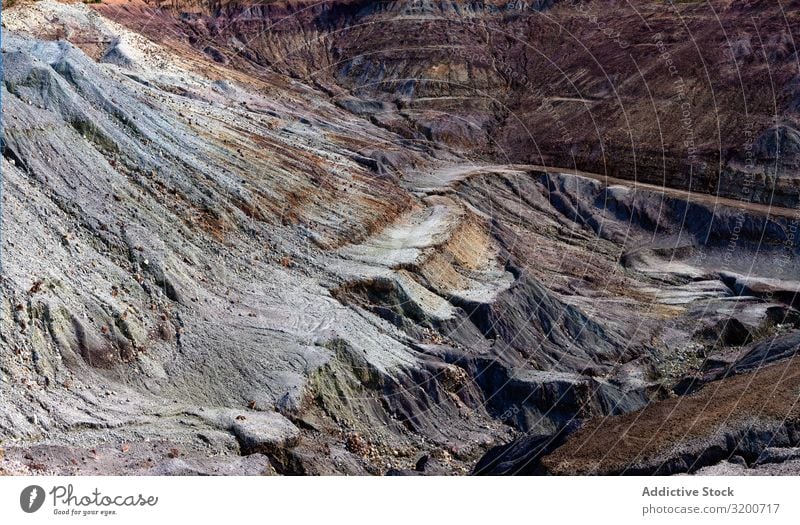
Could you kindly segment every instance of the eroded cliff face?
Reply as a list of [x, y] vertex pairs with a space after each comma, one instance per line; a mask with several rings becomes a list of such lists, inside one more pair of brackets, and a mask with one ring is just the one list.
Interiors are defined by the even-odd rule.
[[[665, 148], [672, 188], [629, 182], [624, 168], [613, 172], [621, 178], [540, 166], [560, 159], [565, 121], [579, 166], [614, 158], [621, 168], [631, 164], [610, 145], [641, 157], [626, 132], [663, 157], [644, 116], [620, 122], [653, 102], [619, 71], [607, 81], [599, 65], [624, 71], [631, 64], [608, 49], [603, 30], [577, 7], [548, 2], [526, 5], [373, 3], [109, 3], [91, 6], [47, 1], [18, 4], [3, 12], [3, 300], [0, 318], [0, 427], [6, 472], [107, 473], [467, 473], [487, 450], [524, 434], [560, 442], [583, 422], [631, 413], [670, 395], [686, 395], [729, 373], [750, 374], [754, 355], [785, 364], [793, 343], [776, 354], [758, 346], [797, 333], [795, 210], [760, 204], [768, 186], [752, 181], [750, 200], [735, 195], [741, 184], [701, 195], [685, 193], [681, 147]], [[515, 440], [523, 460], [512, 454], [507, 471], [569, 470], [561, 458], [545, 461]], [[597, 49], [597, 67], [577, 58], [568, 35], [579, 30]], [[774, 178], [776, 202], [793, 202], [792, 179]], [[733, 129], [740, 118], [733, 99], [714, 119]], [[772, 74], [778, 86], [788, 74], [790, 58], [775, 55]], [[673, 24], [675, 15], [641, 8], [647, 23]], [[744, 92], [752, 113], [762, 115], [762, 92]], [[662, 64], [643, 58], [638, 68], [660, 79]], [[697, 106], [706, 108], [701, 77], [692, 77]], [[650, 42], [639, 38], [636, 51], [659, 57]], [[555, 76], [539, 55], [557, 63], [569, 75]], [[771, 7], [754, 5], [755, 20], [767, 20]], [[477, 470], [498, 469], [497, 450]], [[608, 137], [585, 124], [585, 117], [600, 121]], [[790, 129], [773, 145], [791, 149]], [[663, 107], [671, 89], [659, 79]], [[681, 15], [700, 21], [691, 5]], [[724, 136], [734, 150], [739, 136]], [[663, 137], [679, 137], [663, 125]]]
[[[797, 204], [793, 174], [800, 150], [797, 49], [791, 31], [798, 23], [797, 12], [772, 2], [684, 2], [665, 7], [662, 2], [627, 3], [611, 1], [563, 2], [415, 2], [165, 2], [112, 4], [98, 8], [107, 16], [156, 38], [185, 42], [221, 61], [269, 67], [313, 83], [338, 96], [337, 103], [409, 138], [449, 143], [467, 154], [497, 161], [557, 165], [761, 203]], [[744, 181], [752, 189], [744, 195], [740, 188]]]

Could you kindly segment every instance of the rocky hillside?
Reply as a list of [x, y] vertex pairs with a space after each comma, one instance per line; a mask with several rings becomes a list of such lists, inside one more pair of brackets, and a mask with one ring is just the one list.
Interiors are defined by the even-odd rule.
[[659, 0], [632, 3], [614, 0], [441, 2], [426, 0], [392, 2], [336, 1], [330, 2], [154, 1], [147, 3], [113, 2], [98, 9], [105, 15], [156, 40], [190, 46], [218, 62], [259, 69], [267, 67], [311, 83], [334, 96], [336, 103], [408, 138], [448, 143], [469, 156], [504, 162], [555, 165], [743, 200], [794, 206], [798, 204], [794, 174], [800, 162], [800, 82], [796, 44], [791, 30], [800, 24], [798, 12], [769, 0], [749, 1], [676, 2], [668, 5]]
[[[702, 468], [728, 469], [728, 457], [756, 470], [768, 455], [789, 472], [794, 469], [798, 414], [792, 403], [800, 330], [795, 161], [793, 13], [777, 14], [772, 3], [681, 5], [676, 13], [656, 2], [622, 10], [612, 21], [608, 2], [456, 3], [139, 2], [70, 3], [20, 0], [3, 11], [3, 223], [0, 328], [0, 471], [7, 473], [120, 474], [385, 474], [694, 472]], [[671, 67], [679, 68], [691, 106], [694, 154], [688, 154]], [[712, 9], [715, 21], [741, 41], [726, 70]], [[661, 439], [641, 449], [640, 440], [664, 423], [666, 411], [680, 418]], [[746, 444], [719, 446], [710, 435], [721, 426]], [[705, 39], [690, 46], [680, 27]], [[615, 438], [629, 424], [631, 441]], [[774, 90], [763, 90], [766, 70]]]

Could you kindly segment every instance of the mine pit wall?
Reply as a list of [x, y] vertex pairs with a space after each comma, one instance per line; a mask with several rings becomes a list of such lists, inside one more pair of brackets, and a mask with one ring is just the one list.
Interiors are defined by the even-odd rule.
[[[583, 373], [580, 363], [593, 362], [603, 371], [606, 363], [619, 361], [622, 335], [604, 333], [601, 326], [588, 322], [577, 309], [568, 308], [535, 282], [518, 279], [516, 286], [499, 298], [500, 308], [471, 304], [460, 305], [464, 311], [474, 311], [472, 318], [476, 328], [462, 334], [464, 346], [486, 342], [476, 338], [481, 335], [499, 340], [492, 351], [500, 353], [505, 342], [517, 355], [545, 340], [543, 352], [535, 357], [543, 367], [553, 362], [560, 346], [575, 336], [576, 326], [590, 324], [589, 331], [570, 357], [558, 365], [564, 367], [551, 374], [512, 377], [512, 371], [520, 369], [520, 361], [512, 359], [499, 365], [495, 358], [456, 355], [455, 350], [441, 362], [436, 360], [423, 370], [409, 369], [392, 376], [352, 363], [352, 357], [340, 354], [313, 380], [310, 389], [333, 419], [356, 427], [384, 423], [397, 435], [405, 431], [431, 436], [443, 443], [458, 438], [460, 432], [488, 419], [483, 407], [485, 400], [490, 400], [488, 409], [495, 420], [519, 429], [556, 430], [572, 419], [636, 410], [648, 401], [642, 390], [626, 390], [624, 385], [604, 382]], [[735, 218], [722, 213], [723, 220], [711, 221], [712, 213], [706, 206], [639, 192], [633, 201], [587, 181], [578, 181], [579, 190], [573, 196], [561, 176], [547, 176], [544, 185], [560, 191], [588, 218], [606, 211], [599, 203], [612, 203], [616, 219], [623, 223], [633, 218], [636, 226], [647, 232], [663, 220], [655, 211], [664, 201], [663, 221], [674, 226], [676, 217], [692, 217], [690, 233], [698, 240], [708, 237], [724, 243], [736, 227]], [[738, 234], [746, 242], [755, 242], [766, 229], [769, 241], [778, 244], [786, 240], [780, 234], [788, 227], [778, 219], [768, 220], [755, 214], [747, 214]], [[441, 422], [460, 422], [464, 405], [474, 411], [472, 421], [442, 431]], [[544, 311], [538, 311], [537, 328], [522, 322], [536, 305], [525, 298], [545, 303]], [[338, 394], [343, 392], [350, 398], [370, 397], [362, 407], [337, 404]], [[478, 385], [459, 389], [465, 370]], [[513, 348], [510, 335], [522, 332], [526, 341]], [[565, 401], [556, 411], [550, 411], [555, 399]], [[88, 354], [82, 357], [89, 362], [93, 354], [89, 344]], [[496, 327], [501, 333], [490, 332], [486, 326]], [[547, 342], [543, 332], [556, 339]], [[80, 343], [70, 341], [70, 345], [80, 349]], [[417, 414], [430, 414], [431, 418], [419, 418]], [[525, 399], [522, 405], [511, 401]], [[596, 356], [599, 347], [604, 355]]]
[[518, 157], [517, 161], [536, 163], [544, 158], [548, 165], [589, 172], [644, 183], [736, 200], [741, 202], [776, 206], [800, 211], [800, 183], [797, 176], [798, 166], [794, 158], [764, 158], [756, 165], [747, 167], [737, 158], [720, 161], [719, 153], [714, 151], [699, 154], [693, 162], [688, 161], [680, 152], [638, 151], [633, 155], [630, 147], [605, 146], [604, 155], [597, 152], [574, 155], [560, 146], [546, 152], [540, 144], [544, 152], [542, 156], [532, 155]]
[[[397, 105], [364, 117], [412, 138], [445, 142], [462, 151], [511, 162], [561, 166], [730, 198], [796, 208], [799, 193], [795, 175], [800, 151], [800, 97], [795, 76], [796, 60], [782, 15], [775, 6], [733, 5], [717, 1], [714, 10], [692, 2], [665, 8], [662, 2], [644, 2], [635, 10], [619, 7], [609, 11], [589, 1], [577, 7], [568, 2], [368, 2], [361, 0], [323, 2], [171, 1], [146, 4], [169, 9], [155, 18], [182, 17], [162, 23], [185, 34], [189, 44], [214, 47], [214, 56], [242, 55], [248, 60], [304, 79], [335, 94], [355, 94]], [[101, 5], [95, 8], [136, 30], [143, 12]], [[762, 33], [777, 35], [759, 47], [741, 21], [753, 19]], [[750, 53], [729, 49], [720, 26], [729, 34], [740, 34]], [[762, 89], [764, 68], [769, 69], [776, 96]], [[392, 34], [404, 34], [400, 53]], [[632, 65], [629, 54], [640, 64], [644, 80]], [[798, 23], [797, 13], [788, 13], [788, 25]], [[650, 46], [631, 46], [645, 35]], [[690, 20], [691, 37], [679, 20]], [[465, 121], [478, 125], [483, 131], [478, 135]], [[782, 122], [775, 124], [772, 114], [784, 115]], [[563, 71], [583, 71], [580, 75], [565, 75]], [[164, 37], [152, 28], [156, 40]], [[649, 20], [644, 28], [640, 15]]]
[[733, 241], [737, 248], [751, 252], [776, 250], [785, 251], [795, 260], [800, 251], [800, 243], [796, 242], [796, 232], [800, 218], [800, 207], [794, 215], [791, 210], [774, 209], [780, 214], [768, 215], [759, 211], [751, 211], [728, 202], [689, 201], [647, 189], [623, 189], [605, 186], [592, 179], [568, 174], [548, 173], [538, 173], [540, 183], [547, 188], [551, 203], [565, 213], [569, 217], [573, 210], [568, 210], [559, 204], [565, 198], [571, 203], [586, 225], [594, 228], [596, 234], [618, 241], [617, 235], [607, 222], [605, 231], [601, 226], [604, 222], [601, 218], [602, 214], [625, 226], [629, 225], [636, 230], [665, 235], [676, 238], [680, 234], [683, 243], [674, 244], [677, 250], [686, 242], [712, 250], [727, 249]]
[[611, 475], [619, 474], [644, 476], [653, 475], [669, 475], [693, 473], [705, 467], [715, 465], [736, 456], [743, 458], [750, 467], [757, 464], [767, 448], [790, 448], [800, 446], [800, 422], [793, 420], [788, 421], [756, 424], [742, 430], [723, 432], [710, 443], [701, 443], [695, 448], [690, 445], [683, 451], [671, 457], [665, 457], [662, 463], [629, 467], [622, 471], [604, 473]]

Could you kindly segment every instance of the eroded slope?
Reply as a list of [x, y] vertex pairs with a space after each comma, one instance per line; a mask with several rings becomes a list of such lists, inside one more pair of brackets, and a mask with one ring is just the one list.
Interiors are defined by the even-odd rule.
[[[559, 436], [585, 421], [640, 410], [653, 401], [719, 378], [745, 347], [796, 328], [796, 247], [789, 237], [794, 213], [708, 197], [687, 203], [686, 195], [525, 165], [476, 161], [451, 140], [408, 134], [418, 124], [390, 125], [371, 111], [384, 106], [335, 75], [316, 79], [321, 63], [263, 61], [274, 49], [230, 54], [223, 44], [197, 51], [212, 14], [222, 26], [227, 12], [283, 46], [304, 45], [324, 59], [332, 50], [309, 33], [293, 43], [286, 32], [262, 31], [275, 12], [296, 7], [272, 2], [242, 14], [235, 2], [213, 10], [203, 2], [183, 18], [136, 3], [98, 7], [44, 1], [3, 10], [4, 244], [0, 428], [7, 471], [73, 473], [464, 473], [489, 448], [521, 434]], [[776, 256], [786, 260], [779, 270], [763, 271]], [[737, 257], [725, 255], [735, 232]], [[188, 23], [202, 38], [183, 38]], [[150, 26], [135, 17], [155, 15]]]

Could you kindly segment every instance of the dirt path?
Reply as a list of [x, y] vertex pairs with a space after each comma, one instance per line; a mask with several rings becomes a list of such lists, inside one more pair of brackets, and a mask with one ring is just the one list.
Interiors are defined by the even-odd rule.
[[715, 209], [722, 207], [742, 209], [753, 213], [777, 217], [783, 217], [800, 221], [800, 208], [790, 208], [766, 205], [734, 199], [623, 179], [573, 169], [535, 165], [521, 165], [463, 164], [452, 165], [430, 173], [415, 172], [408, 175], [404, 181], [413, 191], [426, 192], [443, 191], [456, 183], [476, 175], [492, 173], [521, 174], [533, 171], [568, 174], [598, 181], [607, 186], [620, 186], [659, 193], [691, 202], [701, 203]]
[[705, 204], [714, 208], [721, 207], [727, 207], [743, 209], [755, 213], [766, 215], [791, 218], [800, 220], [800, 208], [789, 208], [759, 204], [736, 199], [725, 198], [712, 195], [694, 192], [623, 179], [578, 170], [532, 165], [528, 165], [526, 169], [542, 171], [549, 173], [565, 173], [596, 180], [608, 186], [621, 186], [661, 193], [688, 201]]

